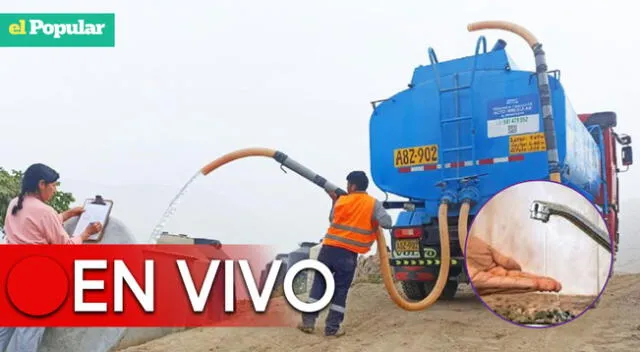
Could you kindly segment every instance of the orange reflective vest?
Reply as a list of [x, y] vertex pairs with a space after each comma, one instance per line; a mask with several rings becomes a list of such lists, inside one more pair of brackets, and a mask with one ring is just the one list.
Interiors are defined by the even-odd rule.
[[361, 254], [367, 253], [370, 249], [371, 245], [375, 242], [378, 224], [374, 217], [374, 210], [376, 199], [365, 193], [351, 193], [338, 198], [333, 207], [333, 220], [323, 240], [323, 245], [339, 247]]

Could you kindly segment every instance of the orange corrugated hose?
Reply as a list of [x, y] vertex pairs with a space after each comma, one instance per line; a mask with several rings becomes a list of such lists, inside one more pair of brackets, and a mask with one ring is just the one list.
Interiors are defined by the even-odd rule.
[[[415, 302], [409, 301], [403, 298], [394, 284], [383, 229], [379, 227], [377, 235], [377, 249], [380, 260], [381, 272], [384, 284], [392, 300], [400, 307], [409, 311], [416, 311], [425, 309], [434, 304], [440, 296], [448, 280], [450, 263], [451, 263], [450, 254], [447, 214], [448, 207], [447, 203], [441, 203], [438, 216], [441, 246], [441, 263], [437, 280], [433, 289], [427, 297], [420, 301]], [[205, 176], [222, 166], [236, 160], [249, 157], [266, 157], [275, 158], [277, 151], [265, 148], [248, 148], [232, 152], [212, 161], [201, 169], [201, 173]]]
[[426, 309], [435, 303], [442, 293], [448, 280], [450, 265], [451, 261], [450, 257], [450, 253], [448, 223], [447, 213], [448, 207], [447, 203], [441, 203], [438, 214], [441, 249], [441, 263], [437, 279], [435, 283], [434, 287], [427, 297], [420, 301], [412, 302], [405, 299], [401, 296], [394, 284], [390, 266], [384, 234], [381, 228], [379, 228], [377, 239], [377, 251], [380, 258], [380, 264], [381, 274], [385, 286], [392, 300], [400, 307], [409, 311], [416, 311]]
[[273, 158], [277, 151], [266, 148], [257, 148], [249, 148], [237, 150], [233, 152], [226, 154], [219, 158], [214, 160], [205, 166], [201, 169], [201, 173], [206, 176], [211, 172], [224, 165], [231, 162], [242, 158], [251, 157], [259, 157], [257, 156]]
[[468, 229], [468, 217], [470, 210], [470, 202], [464, 201], [461, 207], [458, 224], [458, 234], [461, 251], [464, 258]]
[[467, 26], [468, 31], [473, 31], [489, 29], [500, 29], [508, 31], [520, 36], [532, 47], [538, 43], [537, 38], [529, 31], [523, 27], [516, 24], [504, 21], [481, 21], [472, 23]]

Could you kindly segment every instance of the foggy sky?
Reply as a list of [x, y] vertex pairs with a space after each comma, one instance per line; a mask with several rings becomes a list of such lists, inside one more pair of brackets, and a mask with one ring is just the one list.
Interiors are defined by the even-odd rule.
[[[640, 40], [631, 28], [636, 16], [629, 3], [620, 1], [575, 3], [558, 1], [517, 2], [509, 1], [228, 1], [112, 1], [95, 4], [83, 1], [56, 1], [2, 2], [0, 12], [114, 12], [116, 16], [116, 48], [2, 48], [0, 99], [0, 166], [22, 170], [34, 162], [44, 162], [61, 172], [62, 190], [73, 191], [80, 200], [98, 193], [115, 201], [114, 209], [145, 241], [174, 194], [200, 167], [223, 154], [239, 148], [258, 146], [277, 149], [343, 187], [347, 172], [358, 168], [370, 174], [368, 129], [372, 100], [383, 99], [405, 88], [416, 65], [428, 64], [427, 47], [434, 47], [440, 61], [473, 54], [478, 35], [485, 35], [490, 46], [499, 38], [507, 40], [507, 51], [522, 69], [534, 69], [533, 55], [523, 40], [513, 34], [494, 31], [468, 33], [465, 26], [472, 21], [500, 19], [516, 22], [531, 30], [544, 45], [550, 69], [561, 69], [561, 81], [578, 113], [613, 110], [618, 114], [618, 132], [640, 136], [637, 108], [637, 50]], [[323, 191], [291, 172], [285, 175], [274, 161], [265, 158], [239, 161], [199, 180], [170, 223], [167, 230], [213, 237], [232, 243], [274, 242], [284, 250], [294, 249], [296, 242], [320, 239], [325, 230], [330, 203]], [[622, 201], [638, 196], [637, 166], [621, 176]], [[383, 199], [383, 194], [372, 184], [371, 193]]]

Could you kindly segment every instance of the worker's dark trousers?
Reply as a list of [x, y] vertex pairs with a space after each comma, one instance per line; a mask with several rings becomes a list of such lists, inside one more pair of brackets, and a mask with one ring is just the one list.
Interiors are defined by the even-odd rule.
[[[338, 247], [323, 245], [316, 259], [327, 266], [333, 274], [335, 285], [335, 291], [330, 304], [325, 326], [325, 334], [333, 334], [337, 332], [344, 318], [346, 303], [348, 292], [354, 277], [357, 264], [357, 253]], [[324, 277], [318, 272], [314, 272], [314, 279], [309, 298], [310, 303], [320, 300], [325, 291], [325, 282]], [[303, 313], [303, 323], [307, 326], [314, 326], [319, 313]]]

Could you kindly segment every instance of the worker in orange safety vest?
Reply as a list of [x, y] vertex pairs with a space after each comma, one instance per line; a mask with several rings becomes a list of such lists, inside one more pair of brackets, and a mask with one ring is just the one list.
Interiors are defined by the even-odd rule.
[[[334, 192], [330, 193], [333, 203], [329, 219], [331, 223], [324, 237], [317, 260], [326, 265], [333, 273], [335, 284], [335, 291], [330, 304], [325, 326], [325, 336], [341, 336], [345, 333], [341, 326], [344, 318], [347, 295], [355, 274], [358, 255], [367, 253], [376, 239], [378, 227], [389, 229], [392, 225], [392, 218], [383, 207], [380, 201], [366, 193], [369, 181], [364, 171], [353, 171], [347, 175], [347, 188], [348, 194], [338, 197]], [[309, 297], [308, 303], [317, 302], [325, 291], [325, 282], [321, 275], [315, 274], [313, 283]], [[318, 313], [303, 313], [302, 322], [297, 328], [306, 333], [313, 333]]]

